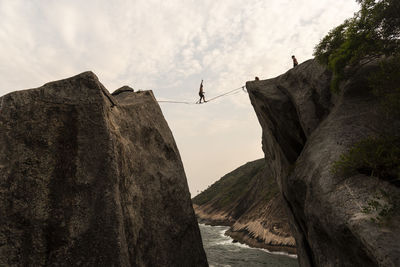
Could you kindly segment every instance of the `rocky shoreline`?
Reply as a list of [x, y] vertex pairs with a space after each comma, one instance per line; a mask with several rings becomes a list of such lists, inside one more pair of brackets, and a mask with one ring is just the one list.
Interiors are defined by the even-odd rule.
[[235, 220], [225, 213], [220, 211], [217, 211], [207, 212], [207, 207], [201, 206], [194, 204], [193, 205], [193, 206], [197, 219], [198, 222], [204, 224], [214, 226], [231, 226], [233, 225]]
[[242, 244], [245, 244], [251, 247], [265, 249], [271, 252], [284, 252], [289, 254], [290, 255], [297, 255], [296, 245], [292, 247], [287, 245], [281, 244], [282, 245], [274, 244], [275, 245], [269, 244], [265, 244], [262, 240], [255, 238], [252, 237], [251, 233], [245, 230], [241, 231], [236, 231], [228, 230], [225, 234], [231, 237], [234, 241], [235, 242], [236, 241]]
[[296, 244], [294, 239], [291, 234], [283, 231], [279, 231], [277, 228], [271, 227], [263, 220], [260, 219], [256, 220], [245, 220], [235, 221], [228, 213], [221, 211], [208, 211], [211, 207], [205, 207], [194, 204], [193, 205], [198, 222], [204, 224], [214, 226], [227, 226], [231, 228], [224, 233], [233, 239], [233, 242], [238, 242], [242, 244], [245, 244], [251, 247], [265, 249], [272, 252], [284, 252], [290, 254], [296, 254]]

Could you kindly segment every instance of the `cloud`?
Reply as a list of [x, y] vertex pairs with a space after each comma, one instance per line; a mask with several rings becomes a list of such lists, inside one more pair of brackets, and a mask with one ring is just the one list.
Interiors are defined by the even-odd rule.
[[[87, 70], [93, 70], [111, 91], [125, 84], [141, 89], [152, 89], [158, 98], [196, 101], [200, 80], [203, 79], [207, 99], [243, 85], [257, 75], [262, 79], [274, 77], [292, 67], [290, 55], [295, 54], [300, 62], [312, 57], [313, 47], [330, 29], [340, 23], [357, 9], [356, 1], [340, 0], [230, 0], [215, 1], [175, 0], [164, 1], [146, 0], [89, 0], [85, 1], [71, 0], [0, 0], [0, 95], [19, 89], [37, 87], [49, 81], [68, 77]], [[229, 168], [262, 155], [259, 142], [261, 131], [249, 101], [244, 92], [233, 96], [218, 99], [206, 105], [197, 106], [162, 105], [163, 111], [168, 120], [183, 154], [190, 185], [194, 191], [201, 184], [217, 179], [219, 174]], [[197, 173], [199, 157], [206, 164], [214, 166], [207, 171], [207, 178]], [[220, 163], [225, 157], [226, 163]], [[219, 162], [216, 167], [212, 162]]]
[[24, 73], [24, 77], [18, 82], [14, 79], [1, 79], [0, 86], [3, 93], [12, 85], [12, 89], [28, 87], [35, 83], [41, 83], [50, 78], [56, 79], [90, 69], [96, 71], [103, 81], [115, 88], [121, 83], [134, 83], [143, 88], [150, 87], [167, 88], [177, 80], [183, 80], [195, 76], [212, 76], [210, 84], [225, 91], [226, 78], [230, 75], [243, 80], [251, 77], [253, 73], [263, 71], [266, 76], [275, 75], [290, 66], [289, 54], [296, 53], [300, 59], [311, 57], [312, 47], [332, 25], [339, 23], [354, 10], [355, 3], [350, 4], [346, 1], [284, 1], [280, 0], [262, 1], [255, 0], [217, 1], [126, 1], [122, 0], [110, 1], [79, 1], [75, 0], [43, 1], [2, 0], [0, 12], [0, 38], [3, 48], [0, 52], [1, 70], [4, 77], [11, 77], [17, 73]]

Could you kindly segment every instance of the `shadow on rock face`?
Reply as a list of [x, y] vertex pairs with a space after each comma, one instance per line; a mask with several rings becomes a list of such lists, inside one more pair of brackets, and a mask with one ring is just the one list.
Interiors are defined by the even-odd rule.
[[394, 117], [389, 119], [381, 112], [380, 101], [369, 89], [366, 82], [372, 66], [363, 66], [342, 86], [340, 95], [331, 95], [329, 89], [331, 77], [329, 73], [314, 60], [310, 60], [276, 78], [262, 81], [249, 82], [245, 85], [263, 131], [263, 148], [265, 155], [266, 165], [279, 184], [286, 206], [292, 230], [296, 240], [300, 266], [400, 266], [400, 227], [398, 223], [392, 223], [400, 218], [400, 214], [395, 213], [385, 225], [372, 221], [371, 216], [365, 213], [365, 209], [373, 199], [377, 191], [382, 190], [390, 197], [400, 194], [399, 188], [376, 177], [366, 176], [361, 173], [348, 177], [336, 175], [331, 171], [332, 165], [357, 142], [371, 136], [379, 136], [388, 133], [394, 135], [399, 131], [392, 125], [399, 125], [399, 118]]
[[71, 78], [49, 83], [39, 88], [15, 92], [1, 97], [2, 109], [0, 115], [0, 208], [0, 266], [208, 266], [197, 222], [192, 207], [186, 179], [180, 156], [171, 132], [154, 97], [152, 92], [127, 93], [125, 86], [118, 94], [111, 96], [91, 71]]

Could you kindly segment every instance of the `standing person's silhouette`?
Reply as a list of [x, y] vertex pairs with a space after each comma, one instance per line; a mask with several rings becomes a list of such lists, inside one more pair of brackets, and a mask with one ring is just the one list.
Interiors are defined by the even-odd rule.
[[295, 56], [293, 55], [292, 54], [293, 66], [294, 67], [296, 67], [298, 64], [298, 62]]

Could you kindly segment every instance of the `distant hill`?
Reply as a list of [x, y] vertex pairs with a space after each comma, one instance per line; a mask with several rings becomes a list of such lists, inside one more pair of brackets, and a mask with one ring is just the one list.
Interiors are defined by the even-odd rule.
[[214, 225], [228, 225], [232, 228], [226, 233], [239, 241], [255, 247], [259, 247], [266, 248], [270, 250], [282, 250], [295, 253], [295, 243], [293, 238], [290, 233], [288, 222], [280, 196], [278, 186], [275, 180], [268, 176], [268, 171], [266, 168], [264, 159], [259, 159], [245, 164], [224, 176], [212, 185], [209, 188], [192, 199], [199, 222]]

